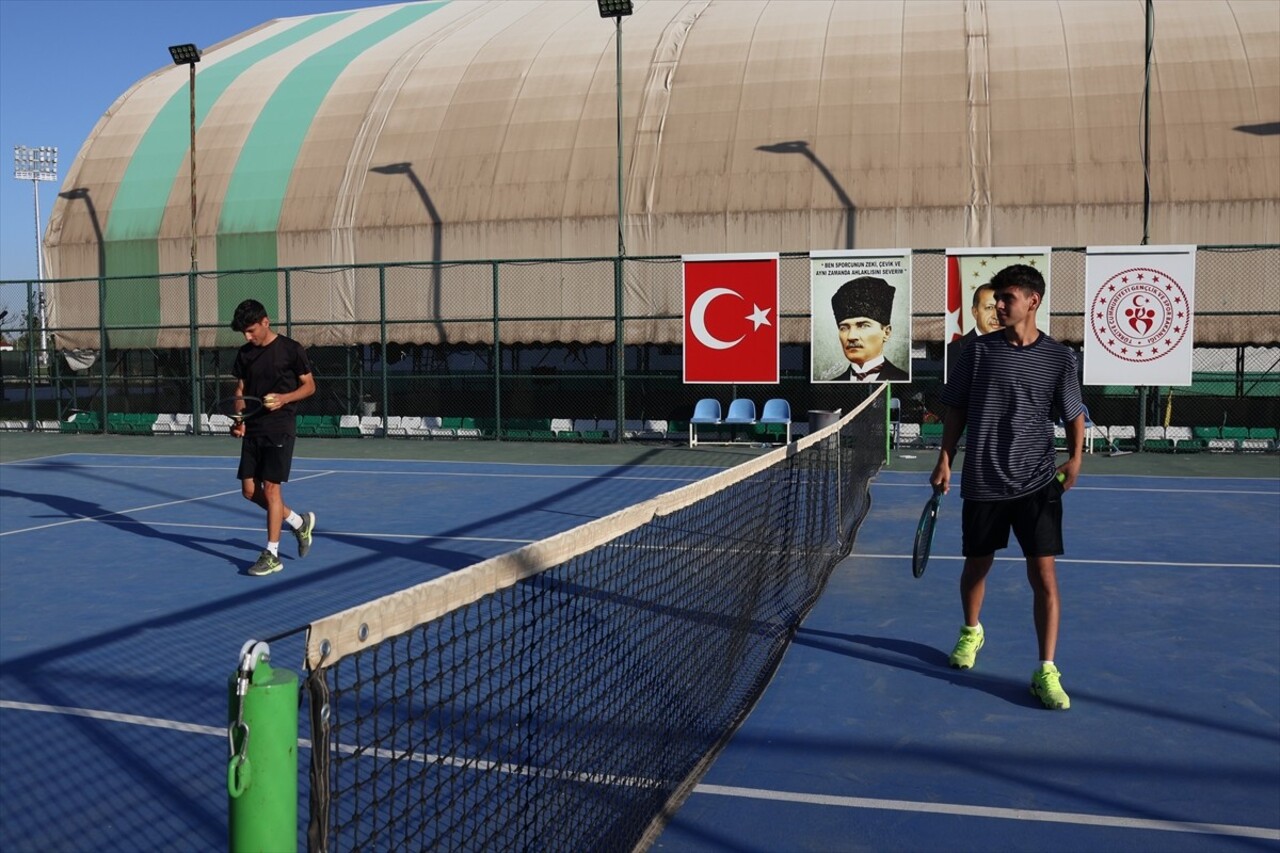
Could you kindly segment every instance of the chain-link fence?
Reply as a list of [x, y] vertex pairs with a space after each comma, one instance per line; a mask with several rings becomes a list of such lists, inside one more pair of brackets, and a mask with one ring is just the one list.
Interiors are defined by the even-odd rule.
[[[230, 370], [242, 338], [227, 327], [236, 303], [250, 296], [266, 303], [275, 328], [306, 343], [319, 391], [299, 406], [303, 434], [329, 436], [684, 441], [695, 402], [701, 398], [785, 398], [802, 433], [810, 410], [846, 409], [864, 398], [863, 388], [810, 382], [810, 268], [807, 254], [781, 256], [779, 322], [781, 379], [778, 385], [711, 385], [683, 384], [683, 266], [679, 257], [421, 263], [44, 282], [49, 301], [48, 351], [40, 351], [38, 284], [26, 281], [26, 309], [0, 330], [16, 349], [0, 353], [3, 382], [0, 419], [6, 429], [132, 433], [200, 433], [220, 431], [208, 412], [235, 385]], [[1199, 248], [1196, 267], [1196, 343], [1190, 387], [1088, 386], [1084, 395], [1100, 439], [1112, 446], [1162, 448], [1167, 435], [1231, 438], [1218, 446], [1274, 447], [1280, 416], [1280, 246]], [[927, 441], [936, 422], [943, 368], [944, 250], [913, 252], [912, 382], [893, 387], [906, 437]], [[1084, 249], [1055, 249], [1051, 256], [1049, 333], [1071, 345], [1081, 346], [1085, 264]]]

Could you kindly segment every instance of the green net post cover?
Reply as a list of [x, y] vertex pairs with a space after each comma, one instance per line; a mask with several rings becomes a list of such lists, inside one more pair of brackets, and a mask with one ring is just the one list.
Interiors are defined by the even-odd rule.
[[[273, 668], [269, 663], [266, 643], [256, 643], [242, 667], [232, 674], [229, 685], [229, 725], [231, 753], [228, 764], [228, 850], [233, 851], [293, 851], [297, 848], [298, 675], [290, 670]], [[242, 676], [246, 679], [242, 697], [239, 687]]]

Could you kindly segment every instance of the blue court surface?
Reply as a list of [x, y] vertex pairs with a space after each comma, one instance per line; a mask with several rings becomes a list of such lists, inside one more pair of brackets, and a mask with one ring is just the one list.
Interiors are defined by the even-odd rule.
[[[884, 471], [873, 486], [874, 503], [851, 556], [838, 569], [758, 706], [653, 847], [673, 851], [1158, 850], [1280, 850], [1280, 479], [1263, 470], [1258, 480], [1087, 475], [1067, 497], [1067, 553], [1058, 566], [1064, 606], [1058, 661], [1073, 704], [1068, 712], [1044, 712], [1026, 691], [1036, 653], [1029, 592], [1019, 558], [1000, 559], [989, 580], [983, 620], [988, 637], [976, 670], [960, 673], [945, 666], [958, 627], [959, 497], [947, 497], [928, 574], [916, 581], [910, 574], [910, 541], [928, 489], [925, 474]], [[290, 506], [319, 515], [315, 548], [303, 562], [293, 558], [292, 536], [283, 536], [284, 572], [262, 579], [242, 574], [263, 546], [263, 512], [240, 497], [232, 458], [74, 454], [0, 465], [0, 722], [0, 844], [6, 851], [209, 850], [226, 846], [227, 683], [244, 640], [276, 635], [330, 613], [502, 553], [714, 473], [711, 467], [297, 459], [285, 496]], [[274, 665], [300, 669], [303, 639], [297, 634], [272, 644]]]

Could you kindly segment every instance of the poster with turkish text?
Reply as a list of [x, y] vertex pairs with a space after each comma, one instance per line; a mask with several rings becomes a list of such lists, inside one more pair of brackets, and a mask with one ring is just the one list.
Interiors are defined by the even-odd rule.
[[683, 255], [684, 353], [684, 383], [779, 383], [779, 256], [776, 252], [755, 254]]
[[947, 250], [944, 376], [949, 374], [949, 370], [967, 343], [975, 337], [996, 331], [1002, 327], [997, 313], [992, 278], [1003, 269], [1016, 265], [1024, 265], [1037, 271], [1044, 281], [1045, 293], [1036, 312], [1036, 326], [1040, 330], [1050, 335], [1050, 247], [983, 248], [955, 248]]
[[1084, 385], [1188, 385], [1192, 384], [1193, 319], [1196, 246], [1187, 245], [1166, 246], [1121, 246], [1087, 247], [1086, 252], [1084, 359]]
[[911, 378], [911, 249], [885, 249], [877, 250], [822, 251], [810, 253], [811, 319], [811, 381], [817, 383], [860, 382], [909, 382]]

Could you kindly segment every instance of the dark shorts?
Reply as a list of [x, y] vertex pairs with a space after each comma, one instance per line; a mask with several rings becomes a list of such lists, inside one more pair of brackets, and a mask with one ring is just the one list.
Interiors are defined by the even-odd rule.
[[258, 434], [242, 438], [242, 451], [237, 475], [238, 479], [281, 483], [288, 482], [295, 442], [295, 436], [286, 434]]
[[1026, 557], [1055, 556], [1064, 553], [1062, 530], [1062, 496], [1064, 492], [1062, 484], [1055, 478], [1040, 489], [1018, 498], [1002, 501], [963, 501], [962, 528], [963, 554], [967, 557], [982, 557], [1008, 546], [1009, 530], [1012, 529]]

